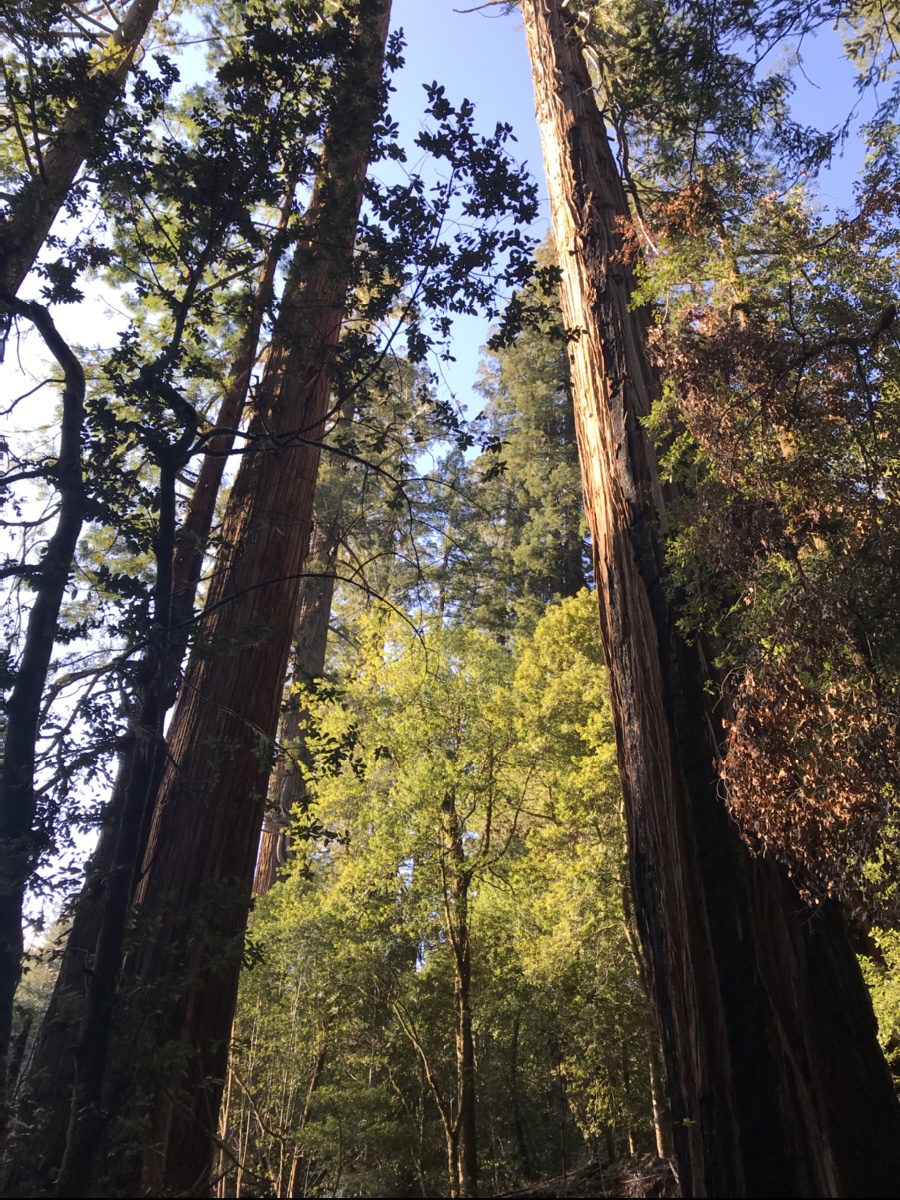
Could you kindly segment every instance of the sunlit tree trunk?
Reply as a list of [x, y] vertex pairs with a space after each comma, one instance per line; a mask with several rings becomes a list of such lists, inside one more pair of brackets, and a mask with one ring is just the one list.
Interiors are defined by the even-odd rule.
[[139, 1010], [149, 1018], [156, 1042], [178, 1048], [182, 1060], [163, 1081], [149, 1109], [151, 1124], [144, 1153], [142, 1189], [151, 1194], [204, 1194], [208, 1184], [254, 868], [302, 567], [309, 545], [320, 440], [328, 413], [330, 375], [345, 305], [363, 183], [382, 94], [381, 71], [390, 11], [390, 0], [360, 0], [355, 50], [340, 82], [341, 92], [308, 213], [308, 240], [298, 246], [288, 276], [263, 375], [255, 395], [249, 431], [251, 450], [243, 459], [230, 495], [202, 624], [205, 645], [190, 661], [169, 731], [169, 763], [159, 792], [136, 904], [148, 930], [126, 972]]
[[632, 281], [621, 261], [617, 219], [629, 215], [626, 200], [568, 10], [557, 0], [521, 0], [531, 58], [569, 347], [582, 470], [628, 827], [634, 900], [662, 1039], [683, 1195], [700, 1196], [896, 1195], [900, 1190], [900, 1112], [877, 1040], [871, 1004], [837, 912], [828, 906], [811, 913], [779, 867], [750, 857], [719, 796], [716, 762], [718, 732], [705, 704], [703, 685], [709, 674], [699, 649], [682, 641], [666, 588], [658, 526], [664, 507], [654, 452], [640, 423], [659, 390], [644, 349], [648, 316], [629, 307]]

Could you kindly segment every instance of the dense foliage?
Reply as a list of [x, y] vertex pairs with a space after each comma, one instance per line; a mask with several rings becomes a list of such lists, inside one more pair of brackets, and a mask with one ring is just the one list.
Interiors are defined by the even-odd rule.
[[[471, 941], [471, 1003], [476, 1053], [480, 1168], [494, 1190], [562, 1169], [590, 1150], [653, 1146], [646, 998], [640, 990], [623, 911], [624, 840], [610, 719], [591, 594], [585, 591], [550, 610], [511, 651], [477, 629], [454, 629], [429, 621], [421, 631], [377, 608], [357, 629], [359, 649], [337, 680], [319, 686], [309, 703], [314, 811], [328, 832], [300, 843], [287, 877], [258, 902], [250, 936], [255, 962], [245, 974], [223, 1135], [241, 1168], [228, 1194], [252, 1194], [262, 1181], [278, 1195], [301, 1173], [306, 1194], [442, 1194], [447, 1168], [441, 1118], [451, 1120], [458, 1103], [454, 1038], [454, 947], [463, 935]], [[468, 890], [466, 913], [460, 913], [462, 878]]]

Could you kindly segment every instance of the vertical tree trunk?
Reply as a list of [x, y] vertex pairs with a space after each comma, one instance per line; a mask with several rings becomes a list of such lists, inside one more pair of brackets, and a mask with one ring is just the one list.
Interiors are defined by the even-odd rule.
[[699, 649], [683, 643], [666, 590], [657, 521], [664, 507], [654, 452], [640, 424], [658, 390], [645, 353], [646, 314], [629, 309], [632, 281], [621, 261], [616, 219], [629, 211], [569, 14], [558, 0], [521, 0], [531, 58], [569, 347], [582, 471], [629, 833], [634, 898], [662, 1038], [683, 1194], [699, 1196], [897, 1195], [900, 1190], [900, 1111], [877, 1039], [871, 1005], [837, 913], [827, 906], [810, 913], [779, 867], [750, 857], [718, 794], [716, 734], [704, 701], [705, 666]]
[[156, 12], [159, 0], [133, 0], [94, 68], [91, 93], [80, 100], [67, 115], [42, 156], [38, 171], [10, 200], [6, 215], [0, 222], [0, 289], [15, 293], [30, 270], [80, 170], [122, 89], [138, 48]]
[[450, 877], [449, 897], [444, 891], [448, 936], [454, 956], [454, 982], [453, 995], [456, 1068], [456, 1113], [454, 1127], [460, 1197], [476, 1197], [478, 1193], [478, 1168], [476, 1130], [476, 1085], [471, 1003], [471, 948], [468, 918], [468, 905], [471, 871], [466, 864], [463, 823], [458, 815], [454, 793], [450, 792], [443, 798], [442, 807], [446, 820], [445, 831], [448, 837]]
[[275, 231], [267, 249], [235, 360], [226, 383], [216, 418], [216, 428], [223, 431], [212, 438], [201, 462], [197, 480], [178, 535], [173, 566], [173, 631], [187, 646], [187, 624], [192, 617], [197, 590], [228, 454], [233, 450], [236, 433], [243, 414], [252, 373], [258, 358], [262, 323], [274, 303], [276, 274], [285, 252], [285, 242], [296, 193], [297, 180], [293, 179], [288, 185]]
[[390, 0], [360, 0], [355, 49], [336, 87], [342, 88], [308, 213], [308, 240], [298, 246], [288, 277], [250, 427], [253, 451], [244, 457], [232, 490], [202, 626], [207, 645], [191, 659], [169, 731], [170, 757], [157, 802], [136, 904], [148, 929], [128, 968], [129, 981], [156, 1043], [182, 1055], [148, 1107], [150, 1118], [141, 1189], [151, 1194], [201, 1194], [208, 1188], [212, 1147], [224, 1077], [252, 879], [302, 566], [308, 549], [320, 440], [327, 413], [331, 368], [343, 316], [364, 177], [383, 94], [381, 70], [390, 12]]
[[647, 1024], [648, 1067], [655, 1135], [658, 1157], [671, 1159], [673, 1155], [672, 1123], [670, 1107], [666, 1093], [663, 1067], [661, 1059], [658, 1034], [652, 1010], [653, 998], [649, 984], [643, 955], [634, 923], [630, 892], [624, 881], [619, 880], [623, 914], [623, 928], [632, 959], [639, 988], [646, 1002]]
[[291, 695], [281, 724], [280, 739], [286, 750], [279, 760], [274, 779], [275, 809], [266, 815], [263, 825], [253, 890], [256, 895], [264, 895], [276, 882], [278, 868], [287, 861], [289, 850], [287, 831], [295, 805], [303, 799], [304, 789], [301, 765], [308, 762], [305, 744], [305, 730], [310, 711], [294, 694], [294, 689], [320, 678], [324, 671], [329, 623], [335, 582], [332, 565], [338, 542], [338, 521], [334, 520], [328, 528], [316, 523], [307, 565], [315, 572], [303, 577], [295, 619], [294, 654]]
[[476, 1132], [476, 1086], [471, 1001], [471, 953], [467, 909], [468, 882], [463, 880], [456, 893], [457, 924], [455, 938], [454, 1016], [457, 1069], [457, 1148], [461, 1197], [478, 1197], [478, 1166]]
[[530, 1182], [533, 1172], [522, 1116], [521, 1100], [519, 1094], [518, 1061], [519, 1052], [520, 1014], [516, 1012], [513, 1022], [511, 1037], [509, 1082], [511, 1097], [513, 1121], [517, 1150], [525, 1180]]

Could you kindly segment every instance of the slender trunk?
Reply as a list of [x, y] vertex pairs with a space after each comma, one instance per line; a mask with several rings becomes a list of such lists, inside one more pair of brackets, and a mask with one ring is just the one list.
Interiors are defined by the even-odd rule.
[[192, 424], [177, 443], [161, 442], [156, 453], [159, 468], [158, 501], [158, 531], [154, 541], [156, 564], [153, 621], [141, 667], [141, 711], [133, 733], [128, 775], [101, 906], [98, 938], [90, 969], [86, 974], [83, 1013], [74, 1050], [75, 1074], [66, 1144], [56, 1188], [56, 1196], [80, 1196], [92, 1190], [94, 1160], [108, 1119], [102, 1104], [112, 1023], [114, 998], [122, 961], [127, 920], [148, 827], [148, 819], [166, 761], [163, 725], [168, 706], [166, 693], [177, 670], [170, 641], [173, 591], [173, 564], [176, 523], [176, 479], [184, 451], [194, 439], [195, 429]]
[[33, 577], [35, 592], [11, 692], [6, 702], [2, 771], [0, 775], [0, 1126], [5, 1122], [7, 1062], [13, 1017], [13, 999], [20, 979], [23, 949], [22, 910], [25, 888], [41, 846], [41, 834], [34, 826], [36, 811], [34, 775], [42, 696], [56, 639], [58, 618], [82, 526], [85, 505], [81, 438], [84, 416], [85, 380], [81, 365], [57, 331], [47, 310], [36, 304], [22, 303], [6, 292], [0, 298], [13, 312], [32, 321], [64, 373], [59, 453], [52, 476], [59, 494], [59, 516], [39, 567]]
[[[275, 274], [284, 252], [283, 242], [295, 195], [291, 186], [284, 200], [277, 230], [269, 246], [248, 313], [246, 327], [220, 403], [215, 427], [224, 431], [212, 439], [181, 526], [175, 536], [171, 570], [171, 611], [166, 655], [141, 665], [138, 704], [141, 714], [120, 759], [96, 850], [93, 854], [60, 965], [51, 1000], [40, 1027], [30, 1062], [20, 1114], [29, 1127], [29, 1136], [19, 1139], [9, 1183], [20, 1190], [35, 1186], [35, 1167], [39, 1164], [39, 1178], [46, 1180], [57, 1173], [64, 1153], [75, 1068], [74, 1044], [78, 1029], [72, 1015], [81, 1008], [86, 985], [91, 976], [105, 911], [112, 911], [110, 905], [127, 908], [133, 898], [134, 872], [123, 861], [131, 853], [131, 865], [142, 860], [147, 822], [142, 822], [138, 840], [121, 841], [121, 818], [126, 806], [146, 814], [148, 797], [155, 797], [164, 764], [162, 734], [164, 718], [174, 700], [175, 685], [187, 644], [201, 568], [212, 525], [227, 454], [233, 446], [258, 350], [262, 321], [273, 302]], [[116, 897], [111, 901], [106, 892], [115, 869], [117, 876]], [[123, 891], [121, 885], [126, 876], [130, 885]]]
[[342, 88], [307, 217], [309, 239], [298, 246], [287, 280], [248, 434], [256, 451], [244, 456], [230, 496], [203, 623], [206, 646], [192, 656], [170, 727], [168, 763], [157, 801], [136, 905], [148, 932], [129, 963], [128, 982], [153, 1044], [181, 1055], [147, 1109], [151, 1119], [143, 1159], [143, 1192], [197, 1195], [207, 1190], [255, 860], [297, 595], [309, 541], [320, 440], [327, 415], [331, 369], [343, 317], [362, 190], [374, 129], [382, 99], [381, 67], [390, 11], [390, 0], [361, 0], [356, 44], [338, 87]]
[[478, 1193], [478, 1174], [476, 1128], [476, 1100], [474, 1046], [471, 1005], [471, 948], [468, 917], [468, 904], [471, 870], [467, 867], [463, 823], [458, 814], [454, 795], [450, 791], [444, 798], [442, 804], [449, 847], [450, 880], [449, 897], [445, 896], [448, 936], [454, 954], [454, 982], [453, 995], [456, 1068], [456, 1114], [453, 1124], [458, 1170], [460, 1197], [475, 1197]]
[[654, 453], [640, 423], [659, 391], [644, 351], [648, 314], [629, 308], [632, 280], [623, 264], [616, 221], [629, 211], [569, 14], [557, 0], [521, 0], [532, 63], [569, 347], [583, 477], [628, 826], [634, 899], [666, 1061], [681, 1186], [685, 1195], [896, 1195], [900, 1189], [900, 1111], [877, 1039], [871, 1004], [837, 912], [828, 904], [810, 913], [778, 866], [750, 857], [718, 794], [716, 733], [702, 690], [709, 675], [700, 650], [681, 639], [666, 588], [658, 525], [664, 507]]
[[[294, 1127], [295, 1136], [301, 1135], [311, 1118], [313, 1097], [320, 1083], [324, 1070], [327, 1054], [327, 1044], [323, 1040], [317, 1055], [302, 1111], [299, 1118]], [[298, 1164], [307, 1158], [299, 1151], [295, 1151], [291, 1169], [289, 1186], [286, 1194], [292, 1197], [305, 1196], [305, 1186], [298, 1191]]]
[[446, 1102], [425, 1050], [408, 1013], [398, 1000], [393, 1008], [403, 1031], [413, 1045], [419, 1055], [424, 1077], [438, 1110], [444, 1133], [448, 1172], [448, 1189], [450, 1197], [454, 1200], [460, 1195], [460, 1176], [458, 1146], [458, 1122], [452, 1119], [451, 1108]]
[[659, 1046], [656, 1027], [648, 1009], [648, 1066], [655, 1137], [658, 1158], [671, 1159], [674, 1153], [672, 1133], [671, 1114], [665, 1090], [664, 1071]]
[[474, 1197], [478, 1196], [478, 1172], [476, 1130], [476, 1100], [474, 1046], [471, 1004], [471, 955], [467, 913], [467, 881], [456, 890], [456, 912], [454, 997], [455, 1039], [457, 1070], [457, 1148], [459, 1167], [460, 1197]]
[[43, 152], [37, 171], [10, 200], [8, 211], [0, 223], [0, 288], [15, 294], [31, 268], [86, 158], [90, 153], [115, 102], [121, 92], [139, 46], [156, 12], [159, 0], [133, 0], [116, 31], [110, 39], [92, 73], [90, 91], [69, 111], [47, 149]]
[[519, 1094], [518, 1071], [518, 1063], [520, 1024], [520, 1014], [516, 1013], [513, 1022], [511, 1046], [510, 1081], [513, 1120], [517, 1149], [526, 1181], [531, 1181], [533, 1171], [525, 1133]]
[[645, 964], [636, 929], [634, 925], [630, 893], [626, 883], [620, 880], [623, 916], [623, 928], [632, 959], [639, 988], [646, 1002], [646, 1030], [648, 1053], [648, 1068], [657, 1152], [659, 1157], [669, 1159], [673, 1156], [672, 1124], [670, 1107], [666, 1093], [663, 1067], [661, 1058], [658, 1033], [653, 1014], [653, 999], [647, 976]]

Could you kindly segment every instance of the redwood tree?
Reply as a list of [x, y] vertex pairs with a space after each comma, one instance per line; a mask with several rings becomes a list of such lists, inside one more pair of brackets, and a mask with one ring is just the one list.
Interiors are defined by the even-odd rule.
[[297, 248], [288, 275], [263, 376], [256, 391], [248, 438], [260, 452], [245, 454], [231, 493], [203, 620], [204, 648], [192, 656], [169, 732], [169, 761], [156, 804], [137, 905], [153, 921], [127, 972], [143, 1013], [161, 1012], [151, 1023], [154, 1042], [180, 1041], [184, 1052], [148, 1103], [149, 1130], [143, 1155], [143, 1187], [153, 1193], [201, 1194], [207, 1186], [257, 844], [303, 560], [308, 548], [320, 440], [328, 410], [331, 369], [341, 325], [363, 186], [375, 125], [383, 103], [382, 65], [391, 0], [360, 0], [355, 52], [349, 55], [307, 216], [307, 237]]
[[900, 1187], [900, 1112], [877, 1040], [871, 1005], [838, 912], [827, 904], [811, 913], [779, 866], [750, 856], [720, 799], [717, 763], [722, 722], [705, 701], [704, 684], [711, 676], [700, 638], [689, 645], [681, 635], [666, 580], [659, 531], [666, 507], [653, 449], [641, 424], [659, 390], [645, 350], [649, 315], [629, 305], [633, 285], [618, 230], [629, 209], [570, 13], [558, 0], [521, 0], [531, 58], [569, 347], [583, 480], [629, 830], [634, 897], [662, 1037], [673, 1113], [676, 1151], [683, 1195], [894, 1195]]

